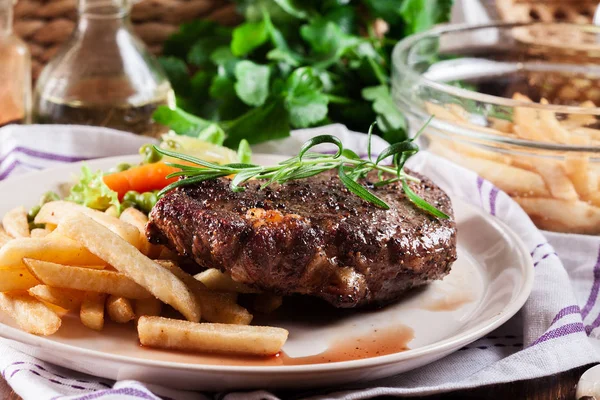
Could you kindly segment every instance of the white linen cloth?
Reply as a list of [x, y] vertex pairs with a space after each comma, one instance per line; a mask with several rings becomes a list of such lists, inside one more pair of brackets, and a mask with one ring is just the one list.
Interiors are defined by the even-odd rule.
[[[378, 381], [316, 391], [273, 393], [264, 391], [212, 394], [180, 391], [133, 381], [114, 382], [85, 375], [36, 360], [15, 349], [16, 342], [0, 339], [0, 371], [15, 391], [26, 400], [63, 399], [156, 399], [160, 397], [175, 399], [203, 399], [215, 396], [222, 400], [297, 398], [324, 399], [365, 399], [383, 395], [431, 394], [452, 390], [540, 377], [588, 364], [600, 362], [600, 299], [600, 237], [546, 233], [538, 231], [524, 212], [508, 196], [474, 173], [423, 151], [411, 161], [410, 167], [430, 177], [444, 189], [499, 218], [513, 228], [530, 250], [534, 261], [535, 281], [532, 294], [521, 311], [496, 331], [437, 362], [413, 371]], [[0, 130], [0, 179], [26, 172], [83, 159], [133, 153], [149, 139], [107, 129], [71, 126], [8, 126]], [[303, 142], [311, 136], [326, 133], [338, 135], [348, 147], [363, 155], [366, 149], [366, 135], [350, 132], [340, 124], [326, 127], [297, 131], [288, 139], [256, 146], [254, 151], [287, 154], [295, 154]], [[372, 148], [374, 153], [381, 151], [386, 144], [377, 137]], [[0, 202], [8, 201], [2, 192]]]

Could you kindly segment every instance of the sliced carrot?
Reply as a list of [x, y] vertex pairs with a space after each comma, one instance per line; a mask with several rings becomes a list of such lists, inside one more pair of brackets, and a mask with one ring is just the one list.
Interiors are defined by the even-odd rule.
[[112, 190], [118, 193], [119, 199], [122, 200], [123, 196], [129, 191], [135, 191], [142, 193], [161, 189], [174, 182], [178, 179], [177, 177], [169, 179], [165, 178], [170, 174], [179, 171], [179, 169], [169, 166], [162, 162], [147, 164], [129, 169], [124, 171], [104, 176], [103, 179], [106, 185]]

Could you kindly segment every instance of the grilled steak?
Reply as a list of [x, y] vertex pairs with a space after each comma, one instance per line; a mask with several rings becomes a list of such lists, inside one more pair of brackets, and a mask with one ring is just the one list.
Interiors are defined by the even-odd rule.
[[[453, 220], [440, 220], [415, 207], [404, 195], [398, 183], [376, 188], [370, 184], [378, 179], [374, 173], [361, 182], [390, 205], [391, 210], [384, 210], [364, 201], [345, 188], [333, 170], [310, 178], [272, 186], [259, 191], [260, 181], [250, 181], [243, 192], [233, 193], [229, 187], [229, 179], [222, 178], [175, 189], [163, 197], [151, 212], [146, 234], [152, 242], [164, 244], [203, 267], [225, 270], [237, 281], [277, 294], [305, 294], [319, 297], [337, 307], [349, 308], [366, 305], [381, 305], [392, 301], [411, 288], [445, 276], [456, 258], [456, 227]], [[446, 194], [425, 177], [422, 182], [409, 184], [415, 192], [448, 215], [452, 215], [451, 203]]]

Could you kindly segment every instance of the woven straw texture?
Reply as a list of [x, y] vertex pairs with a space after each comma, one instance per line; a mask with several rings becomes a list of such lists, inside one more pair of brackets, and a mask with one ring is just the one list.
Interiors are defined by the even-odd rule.
[[598, 0], [496, 0], [495, 4], [498, 14], [502, 20], [512, 22], [532, 22], [536, 21], [553, 22], [590, 23], [594, 14], [596, 8], [600, 1]]
[[[133, 6], [131, 16], [135, 32], [146, 44], [151, 52], [155, 54], [160, 54], [163, 42], [174, 32], [178, 29], [179, 24], [198, 18], [208, 19], [229, 25], [234, 24], [239, 20], [235, 10], [235, 5], [223, 0], [143, 0]], [[55, 53], [60, 46], [70, 35], [75, 26], [77, 15], [76, 8], [77, 0], [18, 0], [14, 9], [14, 32], [28, 43], [32, 54], [32, 66], [34, 79], [38, 76], [42, 68]]]
[[[142, 0], [133, 6], [131, 18], [137, 35], [144, 41], [152, 53], [161, 54], [163, 41], [177, 30], [179, 24], [198, 18], [204, 18], [231, 25], [235, 24], [240, 20], [235, 11], [235, 5], [225, 0]], [[29, 44], [33, 60], [33, 77], [36, 78], [43, 67], [56, 52], [58, 48], [70, 35], [75, 25], [77, 0], [19, 0], [15, 6], [15, 17], [14, 26], [15, 32]], [[566, 21], [578, 23], [589, 23], [600, 0], [486, 0], [494, 9], [494, 15], [498, 15], [502, 20], [519, 22], [536, 21]]]

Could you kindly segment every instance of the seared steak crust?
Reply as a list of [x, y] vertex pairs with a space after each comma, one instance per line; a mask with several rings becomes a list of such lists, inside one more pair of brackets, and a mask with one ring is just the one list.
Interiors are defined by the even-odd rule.
[[[408, 289], [445, 276], [456, 259], [456, 227], [453, 220], [440, 220], [416, 208], [404, 195], [398, 183], [378, 188], [371, 186], [377, 179], [374, 173], [361, 182], [391, 206], [390, 210], [381, 209], [348, 192], [333, 170], [310, 178], [272, 186], [259, 191], [260, 181], [250, 181], [243, 192], [233, 193], [229, 187], [229, 180], [224, 178], [175, 189], [163, 197], [152, 210], [147, 230], [148, 237], [152, 242], [164, 244], [203, 267], [228, 271], [234, 279], [263, 290], [284, 295], [296, 293], [318, 296], [337, 307], [347, 308], [372, 304], [383, 304], [393, 301]], [[419, 176], [422, 182], [409, 184], [415, 192], [448, 215], [452, 215], [451, 201], [445, 193], [426, 178]]]

